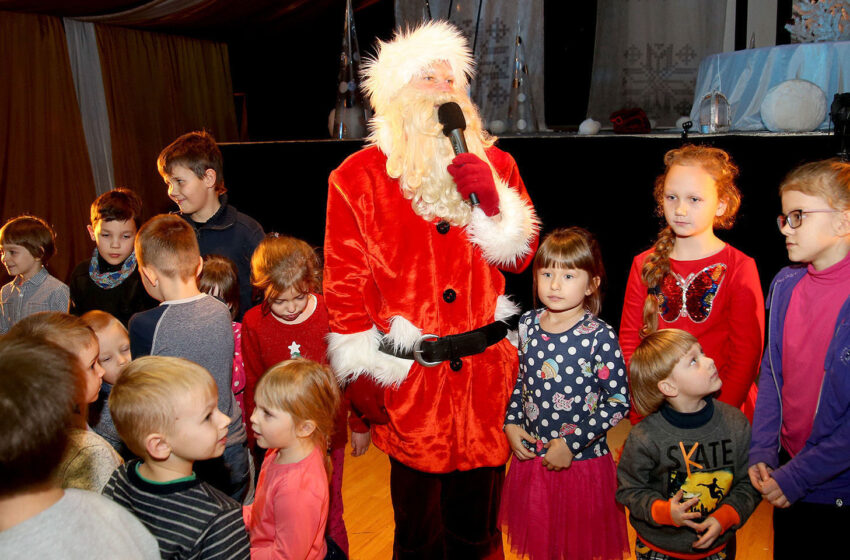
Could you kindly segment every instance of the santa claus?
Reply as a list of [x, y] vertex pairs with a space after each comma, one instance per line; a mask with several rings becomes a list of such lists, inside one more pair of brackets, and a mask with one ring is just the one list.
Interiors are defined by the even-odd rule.
[[[509, 446], [502, 431], [506, 406], [518, 372], [517, 351], [508, 340], [505, 321], [519, 310], [505, 297], [502, 270], [521, 271], [530, 263], [537, 245], [538, 221], [514, 160], [482, 129], [480, 117], [466, 93], [473, 68], [473, 57], [461, 32], [445, 22], [429, 22], [378, 44], [377, 55], [364, 64], [364, 87], [374, 110], [368, 147], [349, 157], [330, 175], [325, 242], [324, 294], [330, 317], [329, 358], [341, 382], [349, 386], [354, 406], [371, 419], [372, 439], [391, 459], [391, 491], [396, 521], [394, 552], [396, 558], [502, 558], [501, 536], [495, 522]], [[438, 108], [449, 101], [459, 104], [465, 117], [468, 152], [456, 157], [438, 119]], [[472, 207], [469, 194], [475, 193], [480, 203]]]

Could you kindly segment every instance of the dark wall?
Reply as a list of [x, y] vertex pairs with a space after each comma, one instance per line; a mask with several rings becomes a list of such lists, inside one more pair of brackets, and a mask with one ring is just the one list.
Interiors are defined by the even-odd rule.
[[[595, 233], [601, 245], [609, 281], [601, 316], [612, 324], [618, 325], [628, 272], [634, 256], [652, 244], [662, 223], [655, 213], [652, 189], [654, 178], [663, 171], [662, 154], [681, 143], [678, 138], [601, 136], [597, 137], [568, 136], [564, 137], [503, 138], [498, 146], [514, 155], [544, 227], [544, 233], [558, 227], [580, 225]], [[241, 210], [257, 218], [267, 229], [302, 237], [315, 246], [322, 246], [328, 173], [348, 155], [361, 147], [360, 141], [317, 141], [223, 145], [225, 174], [232, 202]], [[787, 263], [786, 251], [774, 219], [781, 209], [777, 189], [782, 177], [799, 163], [829, 157], [835, 151], [830, 137], [819, 135], [791, 136], [729, 136], [710, 137], [711, 144], [729, 151], [741, 169], [739, 186], [744, 196], [736, 225], [729, 232], [719, 232], [720, 237], [756, 259], [765, 291], [773, 275]], [[532, 302], [530, 270], [518, 275], [508, 275], [508, 289], [527, 309]]]

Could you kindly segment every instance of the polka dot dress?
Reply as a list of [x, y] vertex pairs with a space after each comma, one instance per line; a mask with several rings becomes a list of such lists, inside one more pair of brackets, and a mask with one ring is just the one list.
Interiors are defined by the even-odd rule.
[[562, 437], [574, 455], [574, 460], [588, 459], [605, 455], [609, 452], [605, 437], [606, 432], [620, 421], [628, 410], [628, 388], [624, 362], [615, 333], [608, 324], [588, 313], [571, 329], [562, 333], [548, 333], [541, 328], [539, 318], [540, 309], [524, 313], [519, 322], [520, 372], [506, 415], [506, 424], [518, 424], [538, 440], [536, 446], [522, 442], [539, 455], [544, 455], [546, 450], [543, 446], [552, 439]]

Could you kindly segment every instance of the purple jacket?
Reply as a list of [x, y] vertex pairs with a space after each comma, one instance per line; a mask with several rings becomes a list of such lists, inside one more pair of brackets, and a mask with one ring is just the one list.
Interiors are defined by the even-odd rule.
[[828, 348], [824, 364], [825, 372], [811, 433], [801, 451], [781, 468], [777, 468], [782, 420], [781, 390], [783, 385], [782, 370], [782, 357], [784, 322], [793, 290], [806, 273], [804, 266], [791, 266], [781, 270], [773, 280], [767, 299], [767, 307], [770, 311], [767, 336], [767, 347], [762, 360], [757, 404], [755, 411], [749, 460], [750, 465], [763, 462], [774, 469], [773, 476], [788, 500], [793, 503], [799, 500], [818, 503], [833, 503], [838, 506], [850, 505], [850, 297], [844, 301], [836, 322], [834, 335]]

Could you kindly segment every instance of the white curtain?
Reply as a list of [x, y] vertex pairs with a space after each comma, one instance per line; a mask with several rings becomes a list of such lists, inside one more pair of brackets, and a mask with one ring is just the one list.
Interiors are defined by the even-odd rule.
[[596, 43], [588, 109], [588, 116], [610, 128], [609, 115], [619, 109], [637, 107], [645, 111], [655, 127], [672, 127], [680, 116], [690, 114], [699, 64], [705, 56], [723, 51], [727, 14], [727, 0], [598, 0]]
[[[524, 0], [513, 2], [493, 0], [430, 0], [432, 19], [447, 19], [461, 29], [468, 38], [476, 59], [476, 76], [472, 84], [471, 97], [481, 111], [485, 126], [496, 120], [506, 121], [514, 71], [515, 40], [518, 33], [522, 37], [525, 62], [528, 67], [532, 98], [538, 129], [544, 129], [543, 68], [543, 0]], [[421, 21], [425, 2], [421, 0], [395, 0], [396, 25], [402, 27]]]
[[97, 195], [102, 194], [114, 188], [114, 179], [110, 127], [94, 24], [65, 18], [63, 20], [72, 74], [91, 166]]

